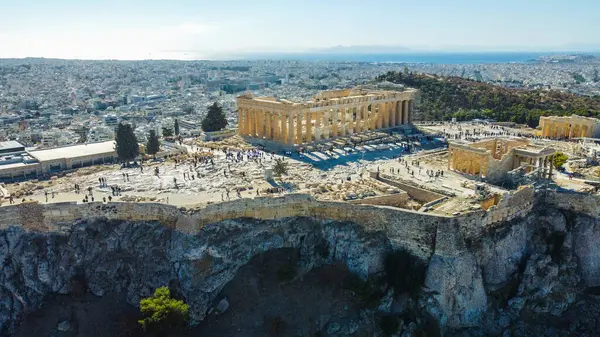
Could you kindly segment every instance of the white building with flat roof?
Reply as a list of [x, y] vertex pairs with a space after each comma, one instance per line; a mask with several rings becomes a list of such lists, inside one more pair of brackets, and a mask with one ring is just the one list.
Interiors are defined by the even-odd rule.
[[[22, 146], [18, 147], [7, 144], [4, 148], [23, 149], [22, 151], [13, 152], [9, 154], [0, 154], [0, 181], [10, 181], [26, 179], [32, 179], [62, 171], [100, 164], [113, 163], [117, 157], [114, 141], [102, 142], [67, 146], [50, 149], [34, 150], [26, 150]], [[2, 143], [0, 143], [0, 151], [2, 151]]]

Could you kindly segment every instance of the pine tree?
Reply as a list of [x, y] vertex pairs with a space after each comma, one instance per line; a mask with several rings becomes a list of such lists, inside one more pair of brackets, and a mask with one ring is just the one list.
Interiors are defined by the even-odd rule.
[[227, 126], [227, 120], [225, 114], [220, 106], [216, 102], [211, 106], [209, 107], [208, 112], [204, 119], [202, 121], [202, 129], [206, 132], [218, 131], [221, 130]]
[[134, 160], [138, 156], [139, 152], [139, 146], [131, 125], [131, 124], [120, 123], [118, 126], [116, 136], [116, 149], [117, 155], [120, 161], [124, 162], [128, 162]]
[[180, 134], [180, 129], [178, 119], [175, 119], [174, 126], [174, 131], [176, 136], [179, 136]]
[[151, 130], [150, 133], [148, 141], [146, 147], [146, 153], [150, 155], [154, 155], [159, 151], [160, 147], [160, 142], [155, 130]]
[[173, 130], [170, 128], [163, 127], [162, 129], [163, 137], [169, 137], [173, 136]]

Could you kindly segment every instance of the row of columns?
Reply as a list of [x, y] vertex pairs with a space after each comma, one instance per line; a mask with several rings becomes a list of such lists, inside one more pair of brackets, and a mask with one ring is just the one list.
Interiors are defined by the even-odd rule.
[[450, 157], [448, 161], [448, 170], [458, 171], [472, 175], [479, 175], [480, 179], [487, 175], [489, 155], [483, 154], [459, 148], [451, 148], [449, 151]]
[[306, 110], [276, 111], [243, 107], [238, 107], [238, 134], [259, 138], [269, 139], [291, 145], [305, 143], [372, 130], [394, 127], [399, 125], [412, 123], [412, 113], [415, 103], [411, 100], [380, 103], [367, 103], [350, 107], [337, 108], [334, 106], [328, 110], [327, 109], [315, 111]]
[[558, 122], [546, 121], [542, 129], [542, 137], [555, 138], [570, 138], [589, 137], [593, 136], [591, 132], [593, 126], [581, 124], [574, 123], [570, 124], [563, 122]]
[[515, 159], [517, 163], [514, 168], [516, 168], [524, 164], [526, 165], [526, 173], [529, 173], [535, 170], [539, 170], [537, 172], [538, 178], [551, 179], [553, 172], [553, 155], [550, 155], [542, 157], [532, 157], [522, 156], [518, 155]]

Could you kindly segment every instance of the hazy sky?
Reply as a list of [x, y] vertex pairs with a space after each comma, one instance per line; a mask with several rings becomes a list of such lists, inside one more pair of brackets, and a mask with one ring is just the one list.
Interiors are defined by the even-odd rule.
[[235, 56], [242, 52], [295, 51], [342, 45], [389, 45], [428, 50], [600, 50], [600, 0], [594, 0], [366, 0], [280, 0], [276, 1], [254, 0], [0, 0], [0, 57], [116, 58], [121, 59], [166, 58], [211, 58], [219, 56]]

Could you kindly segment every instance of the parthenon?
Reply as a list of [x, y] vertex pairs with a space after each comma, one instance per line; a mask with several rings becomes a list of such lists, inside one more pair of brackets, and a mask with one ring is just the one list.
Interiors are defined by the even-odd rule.
[[390, 128], [411, 123], [415, 101], [418, 97], [418, 89], [409, 89], [402, 91], [372, 90], [359, 89], [348, 89], [344, 90], [325, 91], [305, 102], [293, 102], [283, 99], [277, 99], [273, 97], [255, 97], [250, 94], [241, 95], [237, 98], [239, 134], [256, 138], [270, 140], [290, 146], [316, 142], [340, 136], [344, 136], [371, 130]]

